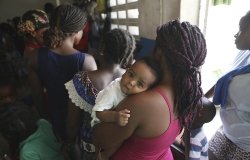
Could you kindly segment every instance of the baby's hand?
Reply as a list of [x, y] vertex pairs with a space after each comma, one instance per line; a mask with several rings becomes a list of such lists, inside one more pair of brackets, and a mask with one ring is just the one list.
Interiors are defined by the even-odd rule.
[[129, 117], [130, 117], [130, 111], [127, 109], [125, 109], [118, 112], [118, 117], [117, 122], [120, 126], [124, 126], [127, 125]]

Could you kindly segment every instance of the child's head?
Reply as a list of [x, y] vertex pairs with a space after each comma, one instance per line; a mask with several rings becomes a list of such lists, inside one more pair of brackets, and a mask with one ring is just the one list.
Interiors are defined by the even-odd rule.
[[148, 57], [136, 61], [122, 76], [121, 81], [121, 89], [123, 92], [124, 93], [128, 95], [137, 93], [142, 92], [152, 87], [160, 81], [161, 77], [160, 68], [157, 63], [155, 63], [153, 59], [151, 59]]
[[15, 87], [14, 82], [10, 81], [12, 80], [2, 78], [0, 81], [0, 105], [7, 103], [9, 103], [14, 102], [17, 98], [16, 88]]
[[250, 48], [250, 11], [248, 11], [245, 16], [242, 17], [239, 22], [239, 31], [235, 36], [236, 39], [235, 40], [236, 47], [241, 50], [249, 50]]
[[86, 22], [87, 22], [87, 18], [85, 14], [77, 7], [72, 5], [61, 5], [57, 7], [56, 7], [54, 11], [51, 16], [50, 23], [50, 28], [46, 31], [44, 35], [45, 45], [49, 47], [50, 48], [56, 48], [62, 46], [64, 40], [70, 36], [74, 36], [74, 44], [78, 44], [81, 38], [82, 38], [83, 28]]
[[212, 121], [216, 114], [216, 109], [213, 103], [206, 98], [204, 97], [202, 97], [202, 106], [201, 103], [198, 103], [198, 110], [193, 121], [192, 125], [192, 129], [198, 128], [202, 127], [204, 123], [208, 123], [208, 122]]
[[15, 103], [10, 103], [1, 105], [0, 110], [0, 129], [3, 136], [6, 139], [14, 142], [19, 143], [25, 139], [30, 135], [35, 132], [36, 128], [36, 115], [34, 115], [32, 109], [29, 107], [23, 104], [18, 102], [13, 102]]
[[18, 25], [18, 30], [21, 35], [23, 35], [25, 41], [29, 41], [35, 39], [38, 44], [42, 45], [43, 43], [43, 35], [44, 31], [48, 29], [49, 25], [49, 19], [47, 15], [44, 11], [36, 9], [32, 9], [34, 10], [30, 10], [24, 13], [21, 20]]
[[133, 61], [131, 61], [133, 58], [133, 53], [135, 49], [135, 40], [133, 36], [127, 31], [122, 29], [114, 29], [108, 32], [107, 32], [104, 38], [104, 51], [103, 51], [106, 58], [106, 60], [111, 61], [118, 64], [123, 68], [127, 68], [130, 64]]

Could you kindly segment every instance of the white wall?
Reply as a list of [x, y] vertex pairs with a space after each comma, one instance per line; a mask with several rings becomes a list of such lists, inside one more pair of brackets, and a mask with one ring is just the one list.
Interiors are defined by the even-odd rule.
[[151, 39], [155, 39], [157, 26], [166, 23], [171, 20], [179, 18], [182, 21], [188, 21], [192, 24], [197, 25], [199, 24], [199, 18], [200, 0], [147, 0], [139, 0], [139, 22], [140, 36], [146, 38]]
[[139, 0], [139, 22], [140, 36], [145, 38], [154, 39], [155, 39], [156, 33], [156, 28], [160, 25], [172, 19], [174, 19], [180, 17], [180, 0]]
[[182, 0], [181, 2], [180, 19], [182, 21], [188, 21], [192, 24], [197, 25], [199, 24], [199, 18], [200, 4], [200, 0]]

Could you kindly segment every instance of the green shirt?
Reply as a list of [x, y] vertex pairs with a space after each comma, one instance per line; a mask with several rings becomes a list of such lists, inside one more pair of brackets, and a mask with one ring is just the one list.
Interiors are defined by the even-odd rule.
[[52, 128], [52, 126], [47, 120], [41, 119], [37, 122], [38, 129], [35, 132], [22, 142], [20, 144], [20, 160], [64, 160], [63, 155], [61, 151], [61, 145], [56, 138], [54, 134]]

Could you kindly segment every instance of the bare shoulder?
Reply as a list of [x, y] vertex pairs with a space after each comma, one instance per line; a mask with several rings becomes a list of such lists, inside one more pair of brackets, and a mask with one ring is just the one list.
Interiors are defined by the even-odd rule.
[[84, 70], [89, 71], [96, 70], [97, 68], [97, 67], [94, 57], [92, 55], [85, 53], [85, 58], [84, 62], [83, 67]]
[[126, 108], [130, 110], [136, 114], [137, 113], [141, 115], [141, 113], [149, 113], [151, 114], [155, 112], [158, 112], [158, 110], [162, 110], [162, 109], [166, 108], [166, 102], [162, 96], [157, 92], [154, 90], [148, 90], [148, 91], [137, 94], [130, 96], [129, 96], [120, 103], [117, 108], [118, 110]]

